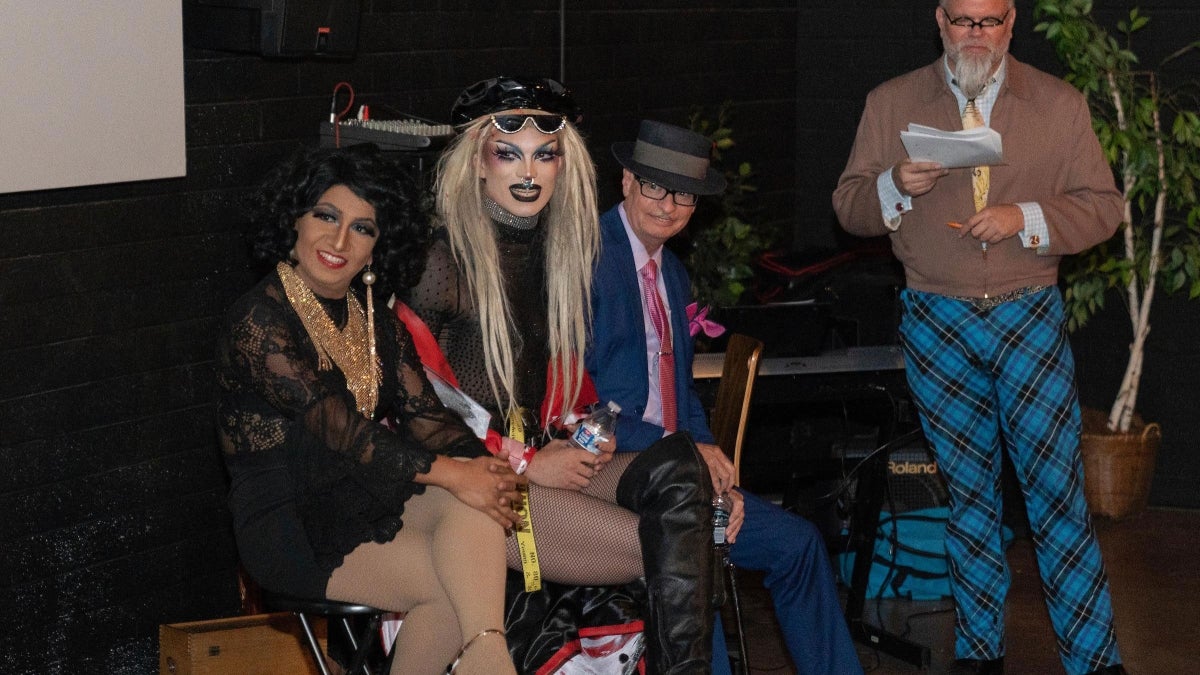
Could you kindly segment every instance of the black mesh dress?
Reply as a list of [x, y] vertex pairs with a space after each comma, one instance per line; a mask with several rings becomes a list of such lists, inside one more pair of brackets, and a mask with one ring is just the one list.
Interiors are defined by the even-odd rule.
[[[229, 309], [217, 348], [216, 365], [219, 386], [218, 433], [231, 481], [229, 500], [240, 557], [248, 572], [266, 589], [309, 597], [323, 597], [329, 576], [360, 543], [390, 541], [402, 526], [405, 501], [425, 488], [412, 480], [417, 473], [426, 473], [437, 454], [472, 457], [486, 454], [485, 448], [457, 416], [442, 407], [424, 375], [409, 335], [387, 309], [375, 313], [378, 358], [383, 367], [376, 420], [388, 418], [394, 431], [360, 415], [339, 369], [318, 370], [318, 355], [300, 319], [288, 301], [277, 273], [273, 272]], [[344, 326], [348, 310], [346, 300], [320, 300], [336, 326]]]

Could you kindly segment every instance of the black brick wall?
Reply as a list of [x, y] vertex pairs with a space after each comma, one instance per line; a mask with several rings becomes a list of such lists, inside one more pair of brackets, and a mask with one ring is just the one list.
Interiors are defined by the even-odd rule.
[[[364, 0], [359, 55], [347, 62], [279, 61], [191, 49], [185, 51], [187, 178], [0, 196], [0, 536], [0, 673], [156, 673], [158, 624], [235, 614], [234, 547], [224, 504], [225, 479], [214, 441], [211, 351], [219, 312], [254, 281], [241, 244], [242, 204], [264, 171], [297, 145], [314, 143], [335, 82], [351, 81], [362, 103], [443, 120], [456, 92], [470, 82], [503, 72], [557, 75], [560, 55], [558, 3], [547, 0], [501, 0], [485, 11], [469, 0]], [[795, 224], [796, 245], [839, 243], [828, 198], [846, 156], [865, 92], [880, 80], [926, 62], [937, 54], [931, 4], [899, 0], [669, 0], [657, 2], [571, 2], [566, 17], [565, 74], [589, 114], [585, 129], [600, 170], [603, 206], [617, 199], [617, 167], [607, 149], [611, 141], [631, 139], [642, 116], [682, 123], [696, 105], [712, 111], [726, 98], [735, 102], [733, 125], [740, 145], [730, 158], [754, 163], [763, 220]], [[1168, 46], [1184, 44], [1198, 13], [1188, 0], [1142, 2], [1155, 19], [1155, 36]], [[1020, 1], [1022, 25], [1013, 51], [1050, 68], [1050, 51], [1031, 32], [1029, 2]], [[1124, 2], [1101, 0], [1101, 7], [1121, 7]]]

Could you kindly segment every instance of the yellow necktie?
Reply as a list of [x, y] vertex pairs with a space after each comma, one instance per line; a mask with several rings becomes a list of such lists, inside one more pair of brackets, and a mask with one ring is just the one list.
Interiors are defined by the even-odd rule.
[[[972, 183], [974, 204], [977, 212], [982, 210], [987, 204], [988, 194], [990, 186], [990, 166], [975, 166], [972, 171]], [[970, 129], [984, 126], [984, 121], [974, 99], [969, 99], [962, 113], [962, 119], [963, 129]]]

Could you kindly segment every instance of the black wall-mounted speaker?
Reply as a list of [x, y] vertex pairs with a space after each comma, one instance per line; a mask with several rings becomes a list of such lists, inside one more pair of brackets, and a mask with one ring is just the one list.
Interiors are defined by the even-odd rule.
[[352, 56], [356, 52], [360, 12], [360, 0], [184, 0], [184, 33], [186, 45], [194, 48], [253, 53], [269, 57], [325, 57], [344, 58]]

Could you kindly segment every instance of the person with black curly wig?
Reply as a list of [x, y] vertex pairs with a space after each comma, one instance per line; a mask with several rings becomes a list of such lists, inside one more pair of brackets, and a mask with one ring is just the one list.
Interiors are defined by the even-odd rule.
[[263, 588], [285, 594], [366, 604], [407, 614], [395, 643], [392, 673], [441, 673], [452, 660], [462, 673], [515, 673], [503, 635], [504, 532], [521, 524], [513, 507], [521, 482], [504, 455], [492, 456], [461, 419], [441, 406], [416, 356], [410, 335], [389, 311], [374, 312], [373, 286], [387, 269], [400, 278], [413, 273], [404, 260], [419, 261], [426, 230], [417, 214], [417, 198], [403, 190], [416, 184], [372, 146], [357, 146], [341, 150], [312, 150], [297, 155], [273, 172], [262, 188], [253, 251], [257, 260], [274, 265], [266, 277], [232, 306], [225, 317], [216, 355], [219, 441], [231, 477], [230, 506], [242, 565]]

